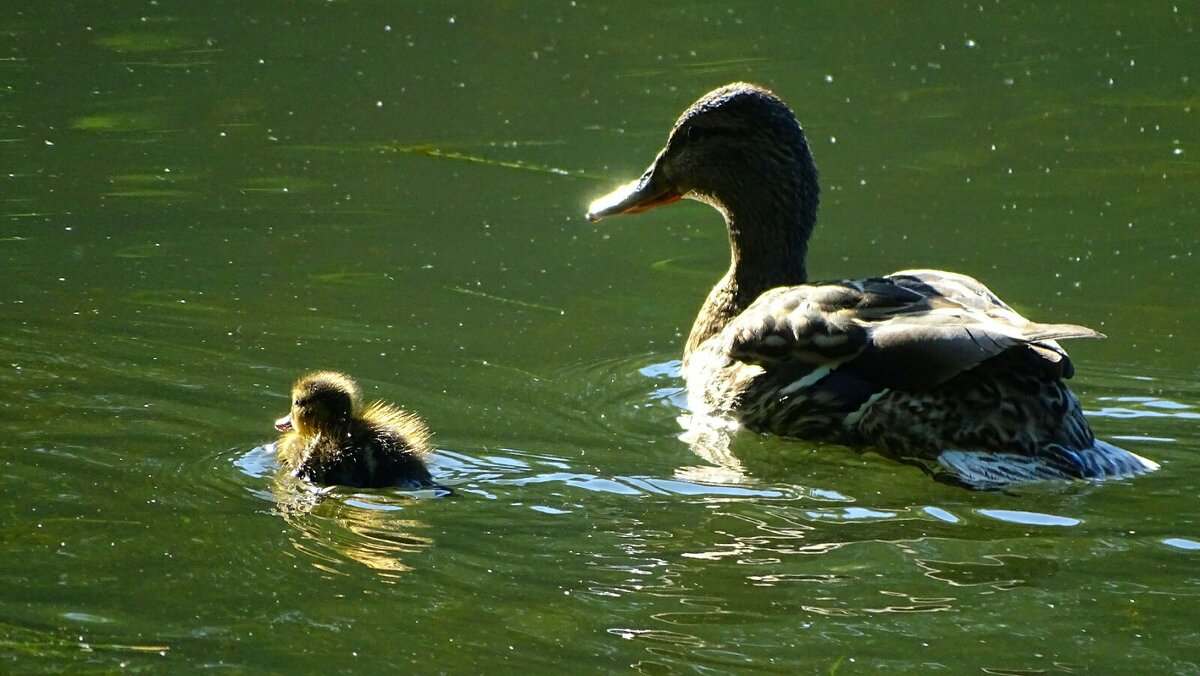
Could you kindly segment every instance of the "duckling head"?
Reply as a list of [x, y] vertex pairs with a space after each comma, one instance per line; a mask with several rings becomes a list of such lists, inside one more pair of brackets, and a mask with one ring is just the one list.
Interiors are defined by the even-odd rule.
[[306, 375], [297, 380], [292, 389], [292, 401], [290, 413], [275, 422], [276, 429], [282, 432], [295, 432], [304, 437], [320, 434], [331, 434], [344, 430], [361, 405], [361, 391], [356, 382], [346, 374], [330, 371], [321, 371]]

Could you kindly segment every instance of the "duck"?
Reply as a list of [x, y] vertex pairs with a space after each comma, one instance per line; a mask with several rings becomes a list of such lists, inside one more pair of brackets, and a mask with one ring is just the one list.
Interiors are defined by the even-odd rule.
[[639, 214], [686, 198], [705, 203], [723, 215], [731, 253], [730, 266], [704, 300], [687, 339], [680, 368], [692, 413], [728, 421], [737, 427], [782, 437], [873, 449], [888, 458], [919, 467], [939, 481], [975, 489], [998, 489], [1020, 483], [1054, 480], [1097, 480], [1130, 477], [1158, 469], [1157, 463], [1094, 437], [1077, 397], [1064, 382], [1073, 376], [1073, 364], [1058, 340], [1104, 337], [1085, 326], [1027, 320], [976, 279], [960, 273], [916, 268], [867, 279], [811, 282], [806, 271], [808, 244], [816, 224], [820, 189], [817, 169], [803, 128], [788, 105], [770, 89], [739, 81], [704, 94], [680, 115], [658, 155], [640, 177], [591, 202], [586, 217], [593, 222], [618, 214]]
[[323, 486], [338, 485], [362, 488], [400, 487], [409, 488], [437, 487], [424, 461], [431, 449], [429, 428], [417, 415], [382, 401], [364, 406], [360, 386], [349, 375], [335, 371], [317, 371], [300, 377], [292, 387], [290, 413], [275, 421], [275, 427], [282, 435], [275, 446], [282, 469], [292, 476]]

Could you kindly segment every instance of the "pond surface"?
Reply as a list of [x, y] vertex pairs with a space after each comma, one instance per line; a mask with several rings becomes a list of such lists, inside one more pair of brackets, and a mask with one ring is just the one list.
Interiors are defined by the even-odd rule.
[[[1193, 3], [1072, 3], [1046, 8], [987, 3], [780, 5], [587, 3], [166, 2], [10, 2], [0, 26], [0, 387], [2, 391], [0, 663], [11, 671], [232, 669], [239, 671], [616, 672], [1200, 672], [1200, 58], [1200, 11]], [[718, 214], [694, 202], [594, 225], [582, 218], [587, 202], [645, 168], [680, 110], [709, 88], [741, 78], [770, 86], [794, 107], [812, 139], [825, 190], [809, 268], [816, 279], [875, 275], [909, 267], [940, 267], [975, 275], [1032, 319], [1091, 325], [1109, 339], [1072, 342], [1076, 389], [1098, 435], [1162, 463], [1160, 472], [1132, 481], [975, 493], [937, 484], [916, 470], [846, 448], [739, 435], [724, 467], [698, 457], [680, 437], [678, 358], [692, 318], [729, 255]], [[354, 373], [368, 394], [420, 411], [436, 434], [432, 471], [457, 494], [441, 499], [395, 491], [334, 491], [306, 510], [283, 509], [269, 446], [295, 376], [318, 367]]]

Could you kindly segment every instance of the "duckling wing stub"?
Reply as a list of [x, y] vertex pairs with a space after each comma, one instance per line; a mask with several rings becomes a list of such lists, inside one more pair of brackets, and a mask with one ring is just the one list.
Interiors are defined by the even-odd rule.
[[1071, 363], [1054, 339], [1100, 336], [1086, 327], [1064, 324], [1037, 324], [1024, 319], [973, 279], [949, 273], [951, 281], [941, 293], [939, 279], [925, 274], [779, 288], [766, 292], [731, 323], [727, 330], [727, 353], [731, 358], [768, 369], [783, 368], [788, 362], [800, 362], [812, 368], [837, 369], [889, 389], [919, 391], [931, 388], [1000, 354], [1013, 349], [1027, 350], [1031, 368], [1044, 369], [1055, 377], [1069, 377]]

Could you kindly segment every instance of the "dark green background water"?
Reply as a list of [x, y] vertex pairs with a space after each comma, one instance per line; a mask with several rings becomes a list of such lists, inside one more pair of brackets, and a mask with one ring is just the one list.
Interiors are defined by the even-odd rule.
[[[0, 572], [0, 666], [11, 671], [93, 668], [465, 672], [588, 670], [675, 672], [1055, 671], [1200, 672], [1200, 338], [1200, 8], [1190, 3], [823, 3], [818, 6], [579, 2], [531, 3], [235, 2], [8, 3], [0, 20]], [[825, 192], [810, 268], [816, 278], [866, 276], [908, 267], [943, 267], [977, 276], [1032, 319], [1089, 324], [1110, 339], [1072, 344], [1078, 392], [1098, 434], [1164, 464], [1160, 472], [1134, 481], [982, 495], [936, 484], [915, 470], [845, 449], [743, 435], [733, 446], [742, 471], [716, 471], [677, 438], [681, 381], [673, 373], [685, 330], [728, 258], [718, 214], [694, 202], [594, 226], [582, 218], [587, 202], [645, 168], [681, 109], [708, 89], [739, 78], [763, 83], [788, 100], [810, 132]], [[369, 393], [421, 411], [436, 432], [435, 474], [458, 490], [452, 499], [416, 499], [401, 492], [337, 492], [307, 513], [278, 511], [268, 443], [294, 377], [316, 367], [350, 371]]]

